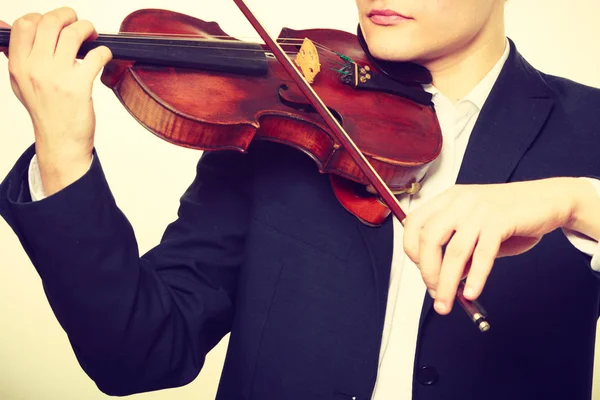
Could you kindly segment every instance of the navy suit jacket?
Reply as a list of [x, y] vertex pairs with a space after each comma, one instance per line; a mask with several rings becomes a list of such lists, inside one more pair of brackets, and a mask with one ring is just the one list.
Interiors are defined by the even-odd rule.
[[[0, 212], [18, 236], [42, 280], [47, 297], [84, 370], [106, 394], [123, 395], [183, 385], [195, 379], [208, 353], [228, 331], [231, 335], [217, 399], [271, 400], [370, 399], [376, 379], [393, 247], [392, 219], [377, 228], [364, 226], [338, 204], [326, 176], [319, 174], [313, 161], [299, 151], [273, 143], [255, 143], [248, 154], [233, 152], [207, 152], [199, 160], [196, 178], [182, 197], [177, 220], [168, 226], [160, 245], [140, 257], [132, 228], [114, 201], [97, 153], [89, 172], [75, 183], [43, 201], [31, 203], [26, 170], [35, 149], [27, 149], [0, 186]], [[481, 334], [458, 306], [447, 317], [436, 314], [425, 292], [414, 367], [414, 400], [455, 399], [590, 399], [595, 337], [600, 302], [600, 280], [590, 267], [590, 257], [574, 248], [559, 229], [545, 236], [535, 248], [520, 256], [498, 259], [480, 300], [489, 312], [492, 330]], [[512, 51], [485, 105], [471, 137], [458, 178], [459, 183], [498, 183], [558, 176], [600, 176], [600, 90], [538, 72], [519, 55], [511, 41]]]

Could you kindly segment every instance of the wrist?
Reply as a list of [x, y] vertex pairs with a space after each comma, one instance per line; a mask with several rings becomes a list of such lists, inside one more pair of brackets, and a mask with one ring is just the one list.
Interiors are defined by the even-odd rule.
[[42, 182], [43, 189], [46, 196], [50, 196], [70, 185], [79, 179], [89, 170], [92, 158], [92, 150], [68, 149], [64, 148], [59, 151], [52, 151], [36, 144], [36, 153], [39, 171]]
[[600, 192], [587, 178], [569, 178], [569, 184], [567, 188], [571, 198], [570, 218], [563, 228], [577, 232], [587, 236], [595, 240], [600, 240]]

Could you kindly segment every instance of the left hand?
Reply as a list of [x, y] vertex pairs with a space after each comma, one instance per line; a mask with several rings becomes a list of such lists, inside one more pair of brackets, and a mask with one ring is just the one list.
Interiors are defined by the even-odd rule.
[[480, 294], [494, 263], [495, 258], [520, 254], [529, 250], [537, 244], [545, 234], [561, 227], [576, 230], [596, 239], [600, 236], [600, 227], [592, 226], [599, 223], [600, 199], [590, 183], [576, 178], [551, 178], [535, 181], [482, 185], [457, 185], [437, 196], [407, 216], [404, 223], [404, 251], [419, 268], [423, 279], [430, 293], [435, 299], [435, 310], [441, 314], [447, 314], [451, 311], [459, 282], [466, 276], [465, 298], [475, 300]]

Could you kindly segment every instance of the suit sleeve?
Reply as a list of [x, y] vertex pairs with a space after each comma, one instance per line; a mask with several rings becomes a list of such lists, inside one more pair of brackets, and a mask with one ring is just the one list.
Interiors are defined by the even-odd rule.
[[133, 229], [115, 202], [96, 153], [89, 171], [80, 179], [61, 191], [38, 202], [31, 202], [27, 178], [28, 167], [34, 151], [32, 146], [21, 157], [0, 186], [0, 213], [15, 232], [41, 278], [44, 290], [55, 316], [67, 334], [80, 365], [105, 394], [123, 395], [180, 386], [191, 382], [199, 373], [207, 353], [230, 331], [238, 272], [243, 261], [245, 235], [250, 211], [250, 170], [248, 156], [235, 152], [205, 152], [198, 164], [196, 178], [181, 198], [177, 219], [168, 226], [159, 245], [140, 257]]

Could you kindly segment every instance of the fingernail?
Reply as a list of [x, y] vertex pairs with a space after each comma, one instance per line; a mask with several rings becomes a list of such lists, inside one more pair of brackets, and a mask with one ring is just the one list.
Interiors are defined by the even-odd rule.
[[434, 300], [436, 296], [436, 291], [433, 289], [428, 289], [428, 291], [430, 295]]
[[442, 313], [446, 311], [446, 309], [447, 309], [445, 304], [439, 301], [435, 302], [435, 307], [437, 311]]

